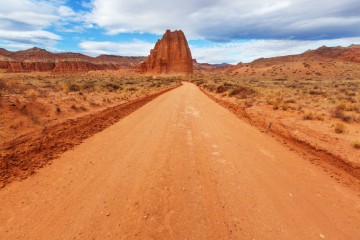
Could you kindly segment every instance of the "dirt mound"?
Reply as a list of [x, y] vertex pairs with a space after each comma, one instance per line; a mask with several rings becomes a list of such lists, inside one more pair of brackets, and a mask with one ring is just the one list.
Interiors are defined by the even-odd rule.
[[165, 74], [181, 73], [186, 74], [191, 74], [193, 71], [193, 65], [191, 53], [186, 38], [184, 34], [181, 30], [172, 32], [168, 29], [161, 39], [162, 40], [158, 40], [155, 46], [151, 51], [145, 62], [141, 66], [141, 71], [146, 73]]

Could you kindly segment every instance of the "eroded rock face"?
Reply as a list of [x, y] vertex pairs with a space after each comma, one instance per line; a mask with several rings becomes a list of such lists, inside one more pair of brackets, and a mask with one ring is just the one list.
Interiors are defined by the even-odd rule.
[[141, 66], [141, 71], [145, 73], [162, 74], [175, 74], [179, 73], [184, 74], [191, 74], [193, 71], [193, 66], [191, 52], [184, 34], [181, 30], [177, 30], [172, 32], [168, 29], [161, 39], [157, 42], [154, 48], [150, 52], [150, 54], [145, 61]]

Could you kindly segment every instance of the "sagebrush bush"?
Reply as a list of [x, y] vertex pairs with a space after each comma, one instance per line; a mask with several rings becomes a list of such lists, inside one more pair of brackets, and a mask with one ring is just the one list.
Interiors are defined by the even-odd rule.
[[353, 143], [353, 147], [356, 149], [360, 149], [360, 141], [356, 141]]
[[335, 126], [334, 132], [335, 130], [335, 132], [341, 134], [339, 133], [344, 133], [346, 128], [345, 125], [341, 123], [337, 123]]

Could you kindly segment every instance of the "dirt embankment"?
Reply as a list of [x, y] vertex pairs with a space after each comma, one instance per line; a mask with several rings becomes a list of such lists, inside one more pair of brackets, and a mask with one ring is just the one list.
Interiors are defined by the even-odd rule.
[[0, 187], [4, 186], [12, 181], [16, 179], [25, 179], [30, 175], [34, 174], [36, 170], [43, 167], [64, 152], [79, 144], [85, 139], [106, 128], [135, 111], [158, 96], [179, 86], [173, 87], [139, 98], [127, 103], [108, 108], [100, 112], [83, 116], [76, 119], [70, 119], [64, 122], [47, 127], [41, 132], [25, 135], [6, 144], [8, 146], [4, 149], [1, 149], [0, 156]]
[[289, 146], [293, 150], [298, 152], [305, 157], [310, 160], [313, 164], [322, 166], [325, 164], [330, 164], [331, 166], [336, 168], [335, 172], [340, 173], [336, 170], [344, 171], [360, 180], [360, 164], [348, 160], [346, 157], [337, 155], [331, 151], [331, 145], [326, 148], [319, 146], [315, 143], [308, 141], [297, 136], [291, 128], [280, 123], [273, 122], [269, 122], [264, 118], [260, 118], [256, 116], [249, 114], [244, 107], [220, 98], [200, 87], [200, 90], [203, 92], [214, 101], [234, 113], [235, 115], [261, 130], [261, 131], [271, 135], [284, 144]]

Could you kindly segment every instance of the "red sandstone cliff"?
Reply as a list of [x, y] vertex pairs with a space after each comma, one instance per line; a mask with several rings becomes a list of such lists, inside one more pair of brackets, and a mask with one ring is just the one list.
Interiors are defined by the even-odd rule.
[[52, 53], [40, 48], [34, 48], [26, 50], [14, 52], [10, 52], [5, 49], [0, 48], [0, 68], [8, 72], [29, 72], [33, 71], [50, 72], [62, 73], [81, 72], [96, 70], [107, 70], [130, 69], [136, 69], [139, 64], [146, 59], [143, 57], [126, 57], [107, 55], [101, 55], [95, 58], [78, 53], [64, 52], [66, 53]]
[[141, 66], [141, 71], [146, 73], [163, 74], [170, 74], [174, 73], [191, 74], [193, 71], [193, 65], [191, 53], [186, 38], [184, 34], [181, 30], [172, 32], [168, 29], [163, 36], [161, 40], [158, 40], [154, 48], [150, 52], [150, 54], [145, 61]]

